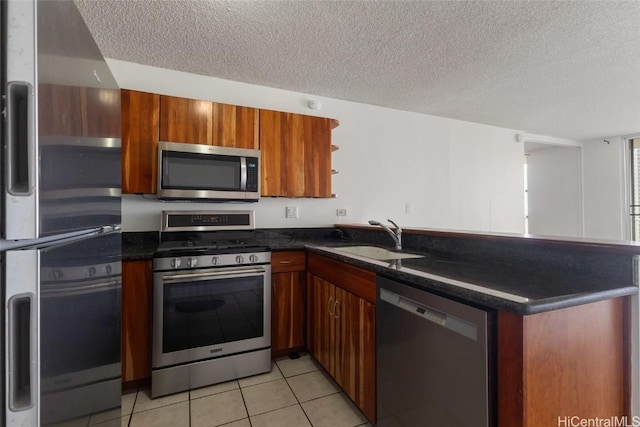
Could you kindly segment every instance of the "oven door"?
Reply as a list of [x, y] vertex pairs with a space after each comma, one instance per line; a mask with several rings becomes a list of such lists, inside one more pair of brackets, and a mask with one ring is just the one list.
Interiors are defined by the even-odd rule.
[[154, 277], [153, 368], [159, 368], [270, 347], [270, 285], [271, 267], [267, 265], [189, 270], [185, 271], [155, 272]]

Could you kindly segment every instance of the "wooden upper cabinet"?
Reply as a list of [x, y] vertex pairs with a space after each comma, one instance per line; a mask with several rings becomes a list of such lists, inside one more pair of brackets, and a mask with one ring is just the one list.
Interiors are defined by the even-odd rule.
[[211, 102], [167, 96], [160, 96], [160, 140], [164, 141], [190, 143], [212, 145], [213, 119]]
[[39, 84], [38, 117], [38, 130], [41, 136], [82, 136], [82, 121], [81, 88], [73, 86], [46, 84]]
[[333, 119], [266, 110], [260, 110], [260, 137], [262, 185], [262, 196], [303, 197], [331, 198], [331, 130], [334, 123]]
[[213, 125], [212, 145], [238, 148], [255, 149], [259, 149], [259, 114], [257, 109], [248, 107], [244, 107], [218, 103], [212, 103]]
[[121, 91], [118, 89], [88, 88], [81, 88], [82, 120], [83, 135], [91, 137], [108, 138], [121, 138]]
[[120, 90], [70, 86], [41, 83], [39, 87], [39, 100], [38, 104], [39, 114], [39, 133], [43, 136], [63, 136], [109, 138], [121, 138], [121, 123]]
[[258, 149], [259, 145], [258, 135], [258, 110], [253, 108], [168, 96], [160, 96], [160, 140], [167, 141], [253, 149]]
[[[261, 195], [277, 197], [304, 197], [331, 198], [331, 131], [338, 123], [333, 119], [267, 110], [126, 90], [121, 91], [122, 132], [122, 189], [124, 193], [155, 193], [157, 176], [157, 141], [191, 143], [261, 150]], [[72, 98], [83, 95], [50, 90], [47, 94], [52, 100], [61, 98], [73, 107]], [[70, 119], [59, 123], [46, 123], [50, 129], [64, 128], [75, 124]], [[99, 94], [87, 93], [83, 99], [89, 108]]]
[[159, 95], [155, 94], [128, 90], [121, 90], [122, 130], [122, 193], [156, 193], [157, 168], [158, 125], [159, 113]]

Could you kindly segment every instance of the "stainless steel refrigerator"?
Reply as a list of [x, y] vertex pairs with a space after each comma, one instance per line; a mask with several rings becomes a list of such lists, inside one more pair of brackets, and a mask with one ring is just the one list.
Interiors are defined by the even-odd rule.
[[106, 422], [120, 427], [121, 354], [120, 341], [121, 319], [121, 220], [120, 100], [119, 89], [75, 5], [70, 1], [3, 0], [0, 5], [2, 95], [1, 208], [0, 247], [3, 340], [2, 345], [2, 424], [8, 426], [28, 426]]

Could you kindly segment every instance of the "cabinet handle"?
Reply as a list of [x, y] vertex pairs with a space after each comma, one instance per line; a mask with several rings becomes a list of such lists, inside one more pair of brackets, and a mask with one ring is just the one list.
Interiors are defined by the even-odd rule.
[[279, 261], [279, 264], [290, 264], [293, 262], [290, 260], [283, 260]]
[[340, 302], [336, 299], [334, 306], [334, 316], [337, 320], [339, 318], [338, 311], [339, 303]]
[[328, 301], [327, 308], [328, 313], [332, 316], [334, 316], [334, 312], [333, 314], [330, 309], [332, 299], [334, 298], [330, 297]]

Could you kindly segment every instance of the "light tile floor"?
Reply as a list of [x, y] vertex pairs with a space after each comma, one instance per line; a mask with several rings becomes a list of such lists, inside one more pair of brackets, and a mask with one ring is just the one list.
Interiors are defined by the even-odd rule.
[[[371, 426], [363, 415], [309, 354], [304, 354], [298, 359], [280, 358], [275, 360], [270, 373], [228, 382], [155, 399], [150, 399], [148, 388], [123, 394], [121, 426], [138, 427], [213, 427], [218, 426], [235, 427], [340, 427]], [[106, 426], [89, 421], [89, 425]]]

